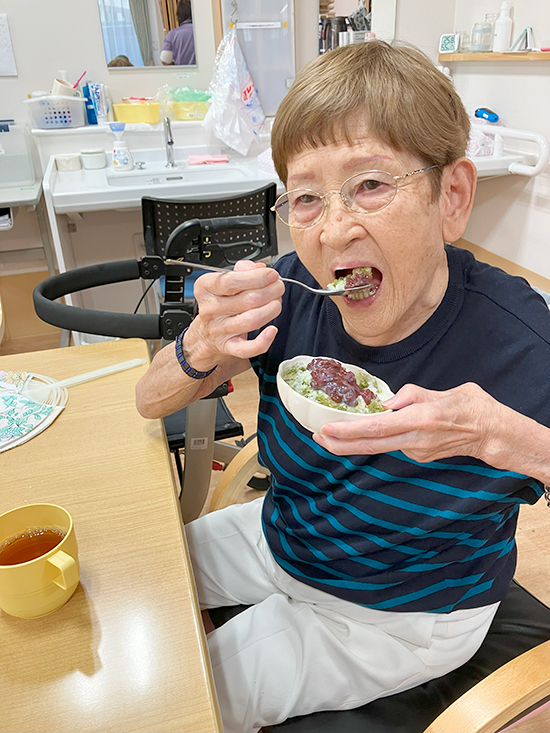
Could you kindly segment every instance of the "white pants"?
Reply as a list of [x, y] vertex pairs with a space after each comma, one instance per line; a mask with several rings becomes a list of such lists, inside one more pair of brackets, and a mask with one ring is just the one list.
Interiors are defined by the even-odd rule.
[[246, 603], [252, 606], [207, 636], [225, 733], [249, 733], [263, 726], [279, 723], [290, 717], [323, 710], [341, 710], [355, 708], [368, 702], [415, 686], [451, 671], [467, 661], [477, 650], [485, 637], [498, 605], [439, 614], [419, 612], [400, 613], [375, 610], [344, 601], [294, 579], [275, 563], [264, 538], [260, 522], [263, 498], [247, 504], [235, 505], [202, 517], [185, 526], [202, 609]]

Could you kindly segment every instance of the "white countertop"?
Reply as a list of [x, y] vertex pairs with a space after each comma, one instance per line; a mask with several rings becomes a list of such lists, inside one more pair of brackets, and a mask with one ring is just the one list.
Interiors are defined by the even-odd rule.
[[[119, 173], [112, 170], [110, 166], [97, 170], [83, 169], [71, 172], [57, 172], [54, 157], [50, 159], [44, 178], [44, 190], [51, 194], [51, 199], [56, 213], [82, 212], [141, 207], [141, 197], [146, 196], [162, 199], [202, 200], [219, 196], [233, 196], [249, 192], [274, 182], [283, 190], [278, 177], [260, 168], [257, 159], [239, 156], [224, 164], [190, 166], [180, 161], [175, 169], [166, 169], [164, 162], [147, 162], [145, 169]], [[138, 151], [133, 154], [136, 161], [146, 157]]]
[[[285, 189], [276, 174], [259, 168], [257, 156], [260, 151], [257, 145], [253, 156], [245, 157], [229, 150], [229, 164], [187, 166], [188, 154], [220, 153], [228, 151], [219, 144], [209, 142], [202, 123], [181, 122], [174, 123], [175, 157], [178, 166], [175, 170], [166, 169], [163, 125], [128, 125], [124, 133], [135, 161], [145, 161], [146, 170], [123, 173], [113, 172], [109, 164], [110, 156], [108, 152], [108, 167], [100, 170], [81, 170], [73, 172], [58, 172], [55, 166], [54, 154], [79, 152], [82, 147], [110, 147], [114, 138], [106, 126], [91, 126], [66, 130], [34, 130], [45, 170], [43, 188], [56, 213], [84, 212], [117, 209], [140, 208], [142, 196], [164, 199], [204, 200], [247, 193], [275, 181], [280, 193]], [[480, 179], [513, 173], [533, 176], [546, 166], [549, 156], [549, 142], [540, 135], [503, 127], [479, 126], [480, 131], [495, 137], [495, 149], [499, 148], [497, 155], [473, 158]], [[528, 142], [527, 150], [503, 150], [503, 140], [508, 143]]]
[[33, 184], [25, 186], [19, 187], [0, 188], [0, 208], [5, 207], [12, 207], [37, 204], [40, 198], [42, 190], [42, 180], [36, 180]]

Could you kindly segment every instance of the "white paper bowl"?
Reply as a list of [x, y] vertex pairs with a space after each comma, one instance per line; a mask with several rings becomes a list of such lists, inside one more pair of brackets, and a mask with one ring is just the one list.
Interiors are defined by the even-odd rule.
[[[276, 379], [278, 391], [284, 406], [302, 426], [313, 433], [319, 432], [324, 424], [336, 421], [349, 421], [371, 417], [373, 413], [365, 414], [345, 411], [323, 405], [307, 398], [297, 392], [283, 379], [282, 374], [287, 368], [297, 364], [307, 365], [314, 358], [333, 358], [331, 357], [314, 357], [307, 355], [300, 355], [280, 363]], [[377, 377], [375, 377], [378, 388], [373, 390], [383, 402], [394, 395], [388, 385]], [[355, 373], [367, 371], [357, 366], [339, 362], [344, 368]]]

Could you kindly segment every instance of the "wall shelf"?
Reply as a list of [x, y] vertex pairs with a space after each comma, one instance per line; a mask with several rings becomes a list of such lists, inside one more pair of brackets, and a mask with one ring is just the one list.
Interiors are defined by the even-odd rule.
[[493, 52], [450, 53], [443, 54], [439, 54], [438, 59], [440, 63], [458, 62], [462, 61], [466, 62], [479, 61], [495, 61], [499, 62], [506, 61], [550, 61], [550, 52], [534, 51], [529, 52], [509, 52], [505, 53]]

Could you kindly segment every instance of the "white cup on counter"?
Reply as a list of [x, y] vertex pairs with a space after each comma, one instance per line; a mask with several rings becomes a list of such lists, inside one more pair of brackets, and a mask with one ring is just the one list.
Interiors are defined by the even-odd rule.
[[80, 96], [80, 93], [77, 88], [76, 90], [71, 83], [67, 81], [62, 79], [56, 78], [53, 83], [51, 95], [56, 96]]
[[82, 167], [80, 155], [78, 154], [63, 154], [55, 156], [55, 161], [57, 170], [61, 172], [68, 172], [81, 170]]
[[101, 169], [106, 167], [106, 155], [104, 150], [100, 148], [90, 148], [88, 149], [81, 149], [80, 154], [83, 168], [91, 170], [94, 169]]

